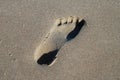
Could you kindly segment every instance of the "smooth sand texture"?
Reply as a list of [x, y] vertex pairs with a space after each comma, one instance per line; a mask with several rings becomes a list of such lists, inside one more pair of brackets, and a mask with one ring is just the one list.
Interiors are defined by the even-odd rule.
[[[120, 0], [0, 0], [0, 80], [120, 80]], [[54, 20], [60, 17], [67, 17], [72, 15], [76, 15], [82, 17], [86, 20], [87, 24], [82, 29], [79, 35], [73, 40], [68, 43], [65, 44], [61, 49], [58, 54], [58, 59], [54, 65], [50, 67], [37, 65], [34, 61], [33, 55], [35, 49], [39, 44], [42, 39], [47, 32], [47, 31], [51, 29]]]

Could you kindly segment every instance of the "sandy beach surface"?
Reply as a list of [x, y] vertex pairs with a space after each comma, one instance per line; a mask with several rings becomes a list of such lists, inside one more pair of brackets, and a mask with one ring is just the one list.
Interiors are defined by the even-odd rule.
[[[0, 80], [120, 80], [120, 0], [0, 0]], [[55, 19], [63, 17], [74, 16], [74, 15], [85, 19], [86, 25], [82, 29], [75, 39], [68, 42], [62, 47], [58, 53], [57, 60], [54, 65], [50, 67], [43, 65], [39, 65], [35, 62], [33, 57], [35, 49], [43, 38], [46, 33], [51, 29]]]

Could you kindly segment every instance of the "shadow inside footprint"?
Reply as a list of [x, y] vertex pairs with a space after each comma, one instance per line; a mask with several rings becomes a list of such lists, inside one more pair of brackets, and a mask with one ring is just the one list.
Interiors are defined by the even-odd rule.
[[75, 30], [73, 30], [67, 35], [67, 39], [68, 41], [71, 40], [76, 37], [85, 23], [85, 20], [80, 21], [82, 22], [78, 22], [77, 20], [76, 25], [74, 29]]
[[[45, 64], [46, 65], [50, 65], [56, 58], [57, 52], [58, 54], [59, 49], [58, 49], [51, 51], [47, 53], [45, 53], [38, 59], [37, 63], [41, 65]], [[82, 22], [78, 22], [77, 20], [76, 25], [74, 29], [74, 30], [71, 31], [67, 36], [67, 41], [68, 41], [76, 37], [85, 23], [85, 20], [80, 21]]]
[[50, 65], [54, 60], [56, 58], [57, 52], [60, 50], [57, 49], [55, 50], [44, 54], [38, 59], [37, 63], [41, 65], [46, 64], [46, 65]]

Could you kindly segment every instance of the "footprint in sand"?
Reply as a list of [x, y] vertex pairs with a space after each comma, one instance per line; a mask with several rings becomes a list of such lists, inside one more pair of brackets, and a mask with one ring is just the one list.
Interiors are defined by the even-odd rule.
[[40, 44], [36, 49], [34, 55], [34, 59], [37, 63], [41, 65], [44, 64], [51, 66], [55, 61], [57, 59], [56, 56], [61, 47], [67, 42], [76, 37], [76, 36], [79, 32], [80, 30], [83, 26], [85, 22], [84, 20], [78, 17], [73, 16], [75, 17], [73, 17], [71, 16], [67, 18], [61, 18], [56, 20], [52, 28], [51, 29], [46, 35], [43, 39]]

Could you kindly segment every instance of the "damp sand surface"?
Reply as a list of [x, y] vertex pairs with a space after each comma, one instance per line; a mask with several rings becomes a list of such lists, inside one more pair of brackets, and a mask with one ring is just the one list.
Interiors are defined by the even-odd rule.
[[[120, 0], [1, 0], [0, 3], [0, 80], [120, 80], [120, 26], [119, 28], [120, 22]], [[49, 67], [45, 65], [38, 65], [34, 60], [34, 52], [36, 48], [40, 43], [48, 31], [52, 28], [54, 21], [58, 18], [73, 16], [75, 15], [82, 18], [86, 21], [86, 25], [82, 28], [80, 32], [76, 37], [76, 38], [66, 43], [61, 48], [57, 55], [57, 59], [53, 65]]]

